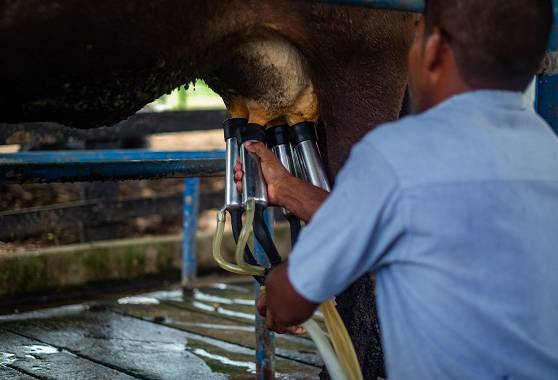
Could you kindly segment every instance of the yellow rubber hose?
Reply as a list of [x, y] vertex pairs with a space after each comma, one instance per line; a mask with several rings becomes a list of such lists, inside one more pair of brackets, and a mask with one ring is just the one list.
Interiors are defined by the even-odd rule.
[[221, 209], [217, 215], [217, 222], [216, 231], [213, 240], [212, 245], [213, 257], [220, 267], [225, 270], [236, 274], [243, 275], [247, 275], [246, 271], [242, 268], [229, 262], [223, 258], [222, 253], [222, 243], [226, 219], [225, 209]]
[[336, 308], [335, 300], [328, 300], [320, 306], [320, 310], [324, 316], [326, 327], [331, 341], [337, 355], [344, 369], [351, 380], [362, 380], [363, 378], [359, 362], [352, 341], [344, 324]]
[[246, 262], [244, 258], [244, 254], [246, 246], [250, 237], [253, 236], [253, 223], [255, 212], [255, 200], [249, 199], [245, 206], [246, 219], [243, 225], [237, 244], [235, 254], [236, 262], [239, 267], [243, 269], [245, 273], [254, 276], [265, 276], [265, 269], [262, 267], [252, 265]]

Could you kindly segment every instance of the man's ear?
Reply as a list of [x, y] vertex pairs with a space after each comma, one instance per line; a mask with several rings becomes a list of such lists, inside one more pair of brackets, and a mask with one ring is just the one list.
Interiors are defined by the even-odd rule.
[[434, 31], [428, 36], [426, 38], [424, 49], [424, 65], [427, 71], [430, 80], [435, 80], [439, 79], [439, 75], [441, 75], [444, 64], [448, 58], [448, 54], [449, 44], [437, 26]]

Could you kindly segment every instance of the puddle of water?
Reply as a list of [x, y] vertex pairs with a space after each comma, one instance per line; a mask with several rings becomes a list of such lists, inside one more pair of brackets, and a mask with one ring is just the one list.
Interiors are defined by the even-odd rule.
[[4, 366], [9, 365], [17, 361], [16, 355], [11, 353], [0, 352], [0, 366]]
[[193, 333], [185, 332], [187, 340], [187, 344], [190, 345], [189, 341], [196, 341], [205, 345], [213, 347], [233, 353], [238, 354], [253, 356], [255, 355], [255, 351], [253, 349], [226, 342], [215, 338], [212, 338]]
[[124, 297], [117, 300], [118, 304], [123, 305], [157, 305], [160, 303], [159, 299], [150, 297], [140, 296], [133, 296], [129, 297]]
[[50, 346], [46, 345], [32, 345], [28, 346], [24, 346], [23, 349], [25, 353], [32, 356], [34, 354], [42, 355], [59, 353], [60, 351], [55, 347]]
[[74, 315], [78, 315], [85, 311], [90, 310], [88, 305], [79, 304], [77, 305], [70, 305], [52, 308], [45, 309], [36, 311], [32, 311], [16, 314], [0, 316], [0, 321], [5, 322], [17, 321], [21, 321], [33, 319], [48, 319], [60, 317], [69, 317]]
[[228, 316], [236, 317], [253, 321], [255, 321], [255, 315], [253, 314], [238, 312], [222, 308], [223, 307], [218, 307], [216, 311], [220, 314]]
[[233, 298], [232, 299], [223, 297], [216, 296], [209, 294], [203, 292], [198, 289], [194, 289], [194, 299], [202, 301], [219, 303], [231, 305], [234, 304], [250, 306], [254, 306], [255, 302], [254, 300], [243, 299]]
[[210, 305], [205, 304], [201, 302], [197, 302], [195, 301], [191, 304], [196, 308], [206, 311], [213, 312], [217, 309], [216, 308]]
[[210, 353], [203, 349], [197, 348], [190, 351], [198, 356], [210, 359], [215, 360], [225, 365], [236, 367], [245, 368], [249, 373], [256, 374], [256, 367], [255, 363], [251, 362], [232, 360], [224, 356], [214, 354]]
[[158, 291], [145, 294], [143, 295], [146, 297], [154, 298], [161, 301], [176, 301], [180, 302], [183, 301], [183, 294], [182, 290], [176, 289], [178, 290], [162, 291]]
[[216, 307], [197, 301], [192, 302], [192, 306], [201, 310], [213, 312], [217, 312], [219, 314], [229, 316], [236, 317], [253, 321], [255, 320], [255, 315], [231, 310], [225, 309], [220, 306]]
[[215, 283], [208, 286], [212, 288], [220, 290], [232, 290], [237, 291], [243, 293], [249, 293], [251, 292], [250, 288], [234, 285], [222, 283]]

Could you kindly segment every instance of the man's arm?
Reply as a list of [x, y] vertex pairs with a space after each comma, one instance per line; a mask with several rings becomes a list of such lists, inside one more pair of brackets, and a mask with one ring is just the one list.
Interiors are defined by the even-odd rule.
[[298, 178], [292, 176], [278, 184], [277, 198], [278, 205], [285, 208], [293, 213], [299, 218], [305, 222], [308, 223], [313, 216], [325, 201], [329, 195], [328, 192], [320, 188], [314, 186]]
[[399, 181], [391, 166], [381, 154], [368, 144], [359, 144], [352, 152], [349, 160], [339, 176], [334, 190], [313, 217], [311, 221], [303, 231], [286, 264], [272, 271], [266, 284], [268, 311], [276, 325], [282, 326], [299, 323], [309, 317], [318, 305], [340, 293], [362, 275], [388, 263], [391, 258], [388, 254], [404, 231], [406, 213], [399, 209]]
[[288, 277], [288, 267], [287, 263], [283, 263], [272, 271], [267, 278], [265, 285], [267, 290], [258, 304], [258, 310], [262, 316], [266, 317], [268, 328], [280, 333], [289, 332], [294, 332], [290, 330], [287, 331], [286, 326], [295, 326], [300, 324], [309, 319], [317, 308], [319, 304], [307, 300], [294, 289]]

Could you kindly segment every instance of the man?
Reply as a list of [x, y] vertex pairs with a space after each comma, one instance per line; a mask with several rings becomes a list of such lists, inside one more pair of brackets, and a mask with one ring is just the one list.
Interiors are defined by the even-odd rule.
[[[551, 0], [429, 0], [425, 19], [420, 21], [409, 57], [409, 86], [418, 115], [380, 127], [366, 136], [353, 150], [330, 195], [290, 176], [262, 144], [253, 144], [249, 149], [260, 156], [271, 202], [291, 210], [309, 222], [288, 262], [271, 272], [266, 282], [267, 294], [258, 304], [270, 327], [281, 333], [309, 318], [320, 303], [335, 296], [365, 272], [374, 273], [388, 378], [397, 379], [557, 379], [558, 371], [558, 138], [525, 102], [522, 95], [540, 66], [552, 22]], [[243, 175], [237, 166], [237, 180]]]

